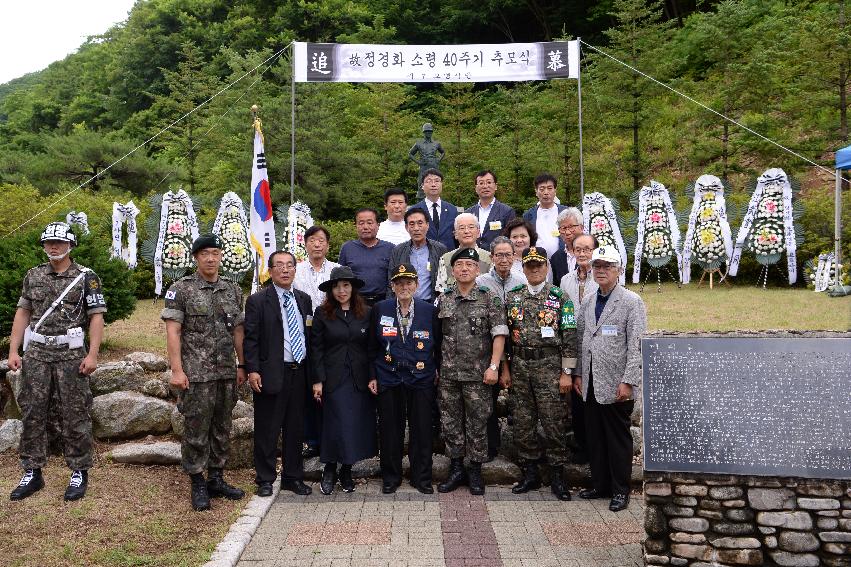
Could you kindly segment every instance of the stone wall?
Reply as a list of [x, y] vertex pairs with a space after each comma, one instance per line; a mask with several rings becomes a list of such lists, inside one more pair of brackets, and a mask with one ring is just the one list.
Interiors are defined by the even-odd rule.
[[645, 562], [648, 566], [722, 567], [739, 565], [851, 567], [851, 481], [805, 479], [785, 477], [767, 477], [664, 472], [645, 474], [644, 496], [646, 505], [645, 526], [647, 538], [644, 544]]

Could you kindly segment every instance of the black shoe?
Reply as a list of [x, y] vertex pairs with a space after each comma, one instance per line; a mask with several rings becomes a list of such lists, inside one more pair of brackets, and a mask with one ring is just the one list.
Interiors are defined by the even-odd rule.
[[434, 490], [433, 486], [428, 482], [423, 482], [419, 483], [411, 483], [412, 486], [417, 489], [420, 493], [425, 494], [433, 494]]
[[241, 500], [245, 495], [244, 491], [229, 484], [223, 479], [222, 469], [209, 469], [207, 484], [208, 495], [212, 498], [221, 497], [231, 500]]
[[629, 494], [615, 494], [612, 498], [609, 506], [609, 510], [613, 512], [617, 512], [623, 510], [627, 508], [629, 503]]
[[206, 482], [202, 473], [191, 474], [191, 498], [192, 506], [195, 511], [202, 511], [210, 509], [210, 499]]
[[447, 493], [456, 490], [459, 486], [468, 485], [469, 481], [463, 462], [463, 458], [452, 458], [448, 477], [446, 481], [438, 485], [438, 492], [443, 493]]
[[316, 457], [320, 455], [320, 447], [308, 445], [303, 448], [302, 457], [305, 459]]
[[512, 487], [512, 493], [517, 494], [522, 494], [541, 487], [542, 485], [537, 465], [536, 463], [527, 463], [523, 468], [523, 478], [516, 485]]
[[551, 470], [550, 477], [551, 477], [550, 486], [552, 492], [559, 500], [566, 501], [571, 501], [571, 495], [569, 489], [565, 486], [563, 476], [563, 471], [561, 466], [551, 466]]
[[483, 495], [485, 492], [485, 486], [481, 474], [481, 463], [480, 463], [471, 460], [468, 472], [469, 490], [471, 495]]
[[271, 482], [260, 482], [257, 487], [256, 492], [257, 496], [263, 497], [267, 497], [272, 496], [273, 492], [273, 487]]
[[41, 468], [35, 469], [27, 469], [21, 479], [18, 486], [10, 493], [10, 500], [15, 501], [20, 501], [40, 490], [44, 487], [44, 483]]
[[352, 469], [351, 465], [342, 465], [340, 471], [340, 476], [339, 480], [343, 492], [348, 493], [354, 492], [355, 488], [355, 484], [352, 477]]
[[498, 454], [498, 448], [489, 448], [488, 453], [487, 459], [483, 462], [491, 462], [495, 459]]
[[593, 488], [580, 490], [578, 494], [579, 498], [587, 500], [600, 499], [609, 498], [611, 495], [597, 491], [594, 487]]
[[333, 490], [337, 480], [336, 463], [329, 462], [325, 464], [321, 481], [320, 482], [320, 492], [325, 495], [329, 495], [333, 493]]
[[391, 494], [395, 493], [400, 484], [384, 481], [382, 484], [382, 494]]
[[281, 480], [281, 490], [285, 490], [293, 492], [297, 495], [304, 496], [310, 495], [312, 491], [311, 487], [307, 485], [301, 480]]
[[87, 489], [88, 471], [86, 470], [74, 470], [70, 478], [68, 487], [66, 489], [64, 496], [64, 501], [71, 501], [78, 500], [84, 497]]

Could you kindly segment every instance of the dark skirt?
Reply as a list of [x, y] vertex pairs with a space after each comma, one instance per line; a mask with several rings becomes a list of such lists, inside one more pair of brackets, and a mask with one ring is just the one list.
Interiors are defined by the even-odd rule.
[[369, 391], [362, 392], [356, 389], [350, 368], [346, 367], [347, 376], [333, 392], [327, 393], [323, 392], [323, 416], [320, 461], [324, 463], [333, 462], [344, 464], [353, 464], [361, 460], [373, 457], [377, 454], [375, 396]]

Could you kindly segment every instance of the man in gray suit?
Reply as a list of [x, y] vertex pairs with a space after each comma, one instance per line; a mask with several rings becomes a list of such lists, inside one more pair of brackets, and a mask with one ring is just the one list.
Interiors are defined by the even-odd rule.
[[578, 322], [578, 335], [582, 340], [577, 364], [582, 376], [574, 375], [574, 390], [586, 400], [585, 414], [593, 488], [580, 491], [579, 496], [584, 499], [611, 498], [609, 509], [614, 512], [625, 509], [629, 501], [632, 455], [632, 438], [630, 432], [630, 418], [635, 402], [635, 389], [642, 384], [640, 340], [647, 328], [646, 309], [642, 299], [635, 293], [619, 285], [620, 255], [614, 246], [601, 246], [593, 251], [591, 263], [594, 278], [599, 286], [598, 292], [583, 299]]

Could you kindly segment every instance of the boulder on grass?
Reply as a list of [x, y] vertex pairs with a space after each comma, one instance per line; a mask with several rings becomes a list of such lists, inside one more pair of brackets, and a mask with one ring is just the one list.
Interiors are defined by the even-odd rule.
[[159, 441], [152, 443], [129, 443], [117, 446], [106, 455], [114, 461], [119, 463], [145, 465], [175, 465], [181, 463], [181, 447], [179, 443], [168, 441]]
[[20, 369], [16, 371], [6, 371], [4, 382], [1, 387], [7, 393], [3, 396], [4, 404], [0, 409], [6, 418], [13, 418], [17, 419], [21, 417], [21, 411], [17, 401], [19, 395], [23, 385], [22, 371]]
[[142, 392], [146, 395], [156, 397], [162, 399], [168, 399], [170, 395], [170, 390], [167, 384], [158, 378], [154, 378], [145, 382], [142, 388]]
[[177, 406], [173, 406], [172, 410], [170, 414], [170, 419], [172, 431], [177, 436], [182, 438], [185, 430], [185, 420], [183, 415], [178, 410]]
[[246, 417], [244, 418], [234, 419], [232, 423], [230, 439], [230, 448], [226, 466], [227, 469], [245, 468], [249, 468], [253, 467], [254, 434], [254, 419]]
[[8, 450], [17, 451], [23, 428], [22, 422], [17, 419], [8, 419], [0, 425], [0, 452]]
[[161, 356], [152, 353], [142, 352], [134, 352], [129, 354], [125, 357], [125, 361], [134, 363], [140, 366], [145, 372], [162, 372], [168, 369], [169, 366], [167, 360]]
[[99, 365], [89, 378], [92, 393], [95, 397], [119, 391], [127, 391], [142, 392], [145, 383], [148, 379], [141, 366], [132, 362], [120, 361], [118, 362], [110, 362]]
[[91, 412], [94, 436], [100, 439], [126, 439], [151, 434], [165, 434], [171, 430], [171, 414], [174, 407], [169, 402], [136, 392], [127, 392], [123, 391], [102, 395], [94, 398]]

